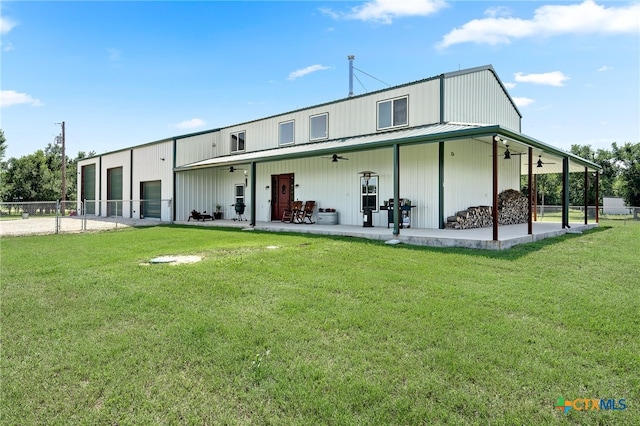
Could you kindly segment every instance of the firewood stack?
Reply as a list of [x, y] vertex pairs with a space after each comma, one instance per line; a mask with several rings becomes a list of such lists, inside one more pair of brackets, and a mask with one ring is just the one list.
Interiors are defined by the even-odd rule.
[[528, 221], [528, 199], [521, 192], [513, 189], [508, 189], [498, 195], [498, 221], [500, 225], [507, 225], [525, 223]]
[[[528, 204], [527, 197], [517, 190], [510, 189], [504, 191], [498, 195], [498, 220], [500, 225], [505, 225], [522, 223], [526, 223], [528, 219]], [[457, 212], [455, 216], [449, 216], [447, 219], [446, 228], [451, 229], [467, 229], [487, 227], [491, 227], [493, 223], [492, 206], [474, 206], [462, 211]]]

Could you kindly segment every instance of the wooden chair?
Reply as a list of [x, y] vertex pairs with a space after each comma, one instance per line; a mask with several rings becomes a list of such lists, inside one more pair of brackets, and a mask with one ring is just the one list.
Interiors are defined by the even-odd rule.
[[316, 223], [312, 219], [313, 213], [315, 209], [316, 201], [306, 201], [303, 209], [301, 209], [297, 217], [297, 223], [306, 223], [311, 224]]
[[282, 222], [287, 222], [291, 223], [297, 220], [300, 211], [302, 207], [302, 201], [293, 201], [290, 207], [284, 209], [282, 218]]

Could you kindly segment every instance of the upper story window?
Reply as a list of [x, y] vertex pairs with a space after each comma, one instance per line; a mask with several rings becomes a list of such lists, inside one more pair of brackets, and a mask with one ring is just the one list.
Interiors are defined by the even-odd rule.
[[309, 124], [310, 131], [309, 140], [315, 140], [324, 139], [328, 138], [328, 113], [322, 113], [324, 114], [315, 115], [310, 117], [310, 126]]
[[292, 121], [283, 122], [279, 124], [279, 145], [285, 145], [294, 143], [294, 120], [290, 120]]
[[243, 131], [239, 132], [231, 133], [231, 152], [240, 152], [245, 151], [245, 131]]
[[401, 126], [405, 126], [408, 125], [408, 96], [403, 97], [390, 100], [381, 101], [377, 103], [377, 128], [378, 130]]

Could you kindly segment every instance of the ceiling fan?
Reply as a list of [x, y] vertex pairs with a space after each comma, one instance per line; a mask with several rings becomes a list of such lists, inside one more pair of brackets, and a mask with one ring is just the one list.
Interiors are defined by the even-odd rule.
[[[511, 156], [520, 156], [524, 153], [512, 152], [509, 150], [509, 144], [505, 145], [506, 148], [504, 152], [504, 159], [507, 160], [511, 158]], [[490, 157], [493, 157], [493, 155], [490, 155]]]
[[[554, 162], [543, 162], [542, 160], [542, 156], [540, 153], [538, 161], [536, 162], [536, 166], [537, 168], [541, 168], [544, 166], [542, 165], [546, 165], [557, 164]], [[528, 164], [529, 163], [525, 164], [528, 165]]]
[[348, 158], [335, 154], [334, 154], [330, 157], [321, 157], [327, 159], [331, 159], [333, 163], [334, 162], [338, 162], [338, 160], [348, 160]]

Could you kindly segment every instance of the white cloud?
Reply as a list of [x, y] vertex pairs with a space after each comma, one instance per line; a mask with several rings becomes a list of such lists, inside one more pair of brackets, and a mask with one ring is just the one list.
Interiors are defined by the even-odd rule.
[[546, 5], [535, 10], [533, 18], [525, 19], [510, 17], [497, 17], [495, 13], [490, 11], [487, 18], [472, 20], [446, 34], [438, 45], [439, 48], [446, 48], [454, 44], [470, 42], [493, 45], [502, 44], [508, 44], [514, 39], [527, 37], [554, 36], [564, 34], [632, 34], [640, 32], [640, 3], [636, 3], [625, 6], [615, 6], [607, 7], [597, 4], [592, 0], [586, 0], [582, 3], [570, 5]]
[[2, 90], [0, 93], [0, 107], [7, 107], [22, 104], [28, 104], [32, 106], [43, 106], [44, 104], [39, 100], [32, 97], [32, 96], [25, 93], [20, 93], [13, 90]]
[[330, 9], [326, 8], [321, 9], [322, 12], [335, 19], [349, 19], [374, 22], [385, 24], [390, 24], [397, 18], [412, 16], [428, 16], [447, 6], [445, 0], [371, 0], [359, 6], [354, 7], [348, 12], [336, 12]]
[[535, 102], [534, 100], [529, 98], [523, 97], [512, 97], [513, 100], [517, 107], [525, 107]]
[[493, 18], [503, 16], [510, 16], [512, 12], [509, 8], [502, 6], [498, 6], [500, 7], [492, 7], [488, 9], [484, 12], [485, 15]]
[[524, 74], [519, 72], [514, 75], [514, 79], [518, 82], [525, 83], [529, 83], [543, 85], [558, 86], [556, 87], [564, 86], [564, 81], [571, 79], [558, 70], [553, 72], [544, 73], [538, 74]]
[[184, 130], [197, 128], [202, 127], [206, 125], [205, 121], [199, 118], [194, 118], [189, 120], [185, 120], [173, 126], [171, 127], [173, 127]]
[[613, 67], [607, 66], [606, 65], [601, 67], [596, 71], [600, 72], [609, 71], [613, 69]]
[[504, 86], [508, 89], [512, 89], [516, 87], [517, 85], [515, 83], [511, 82], [507, 82], [503, 84], [505, 85]]
[[308, 67], [291, 72], [288, 77], [288, 80], [294, 80], [297, 78], [299, 78], [314, 72], [322, 70], [330, 69], [330, 67], [321, 65], [319, 64], [315, 64], [317, 65], [308, 66]]
[[0, 16], [0, 34], [6, 34], [12, 30], [17, 24], [15, 22], [8, 18]]

